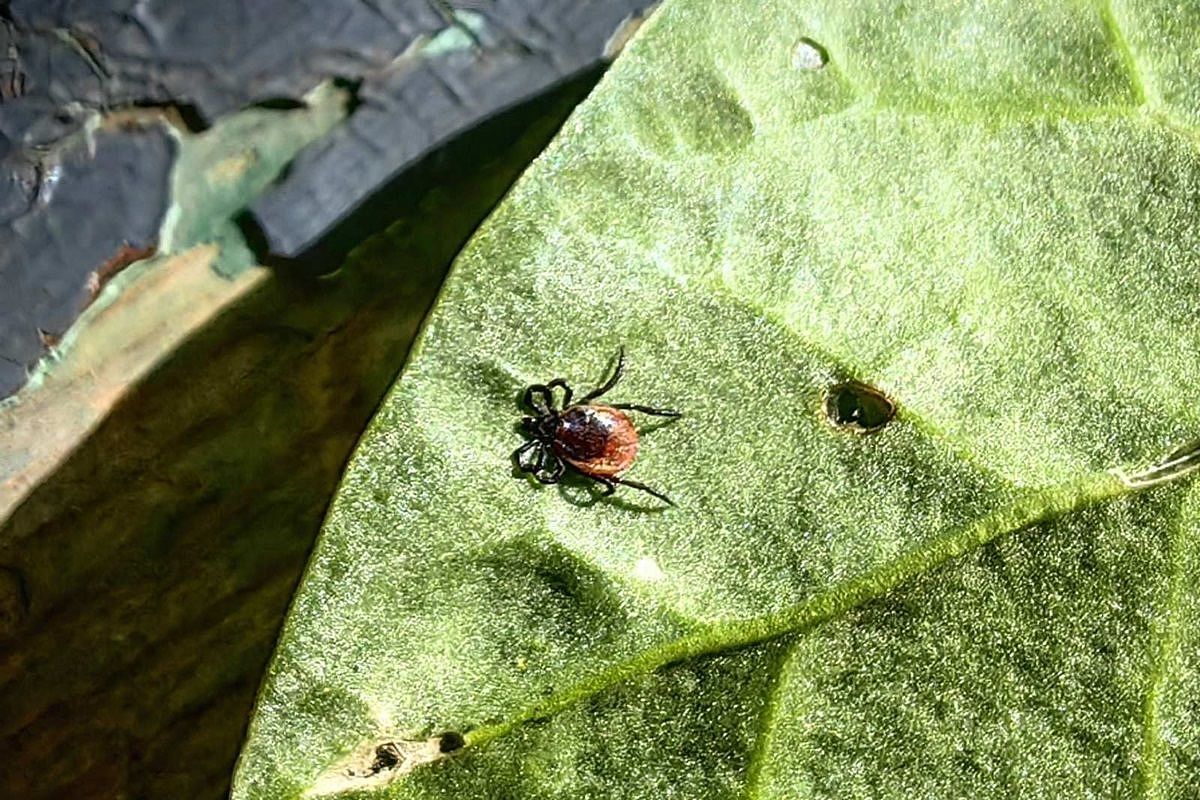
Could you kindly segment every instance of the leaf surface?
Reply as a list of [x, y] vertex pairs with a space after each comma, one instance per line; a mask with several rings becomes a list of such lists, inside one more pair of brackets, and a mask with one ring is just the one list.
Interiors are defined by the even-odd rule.
[[[1184, 446], [1200, 432], [1196, 352], [1200, 352], [1200, 161], [1197, 144], [1200, 15], [1166, 3], [750, 2], [669, 0], [461, 256], [410, 362], [352, 460], [267, 677], [235, 784], [236, 799], [333, 794], [376, 798], [704, 798], [1188, 796], [1200, 778], [1199, 498], [1186, 477], [1196, 463]], [[582, 480], [544, 488], [512, 474], [521, 388], [557, 376], [588, 389], [622, 343], [630, 364], [613, 398], [681, 409], [686, 418], [647, 430], [631, 477], [671, 494], [673, 509], [626, 488], [603, 500]], [[899, 404], [896, 419], [870, 436], [835, 429], [822, 415], [826, 390], [850, 379], [878, 388]]]

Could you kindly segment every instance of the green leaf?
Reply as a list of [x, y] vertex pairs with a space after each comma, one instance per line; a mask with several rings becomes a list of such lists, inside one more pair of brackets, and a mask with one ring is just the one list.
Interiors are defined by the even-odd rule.
[[[1196, 465], [1200, 336], [1199, 12], [1168, 3], [961, 2], [669, 0], [460, 258], [407, 368], [353, 458], [265, 682], [235, 784], [234, 798], [288, 798], [325, 793], [398, 798], [1184, 797], [1200, 782], [1200, 498], [1187, 476]], [[585, 389], [624, 343], [630, 364], [613, 397], [681, 409], [686, 418], [648, 431], [631, 476], [671, 495], [673, 509], [628, 488], [601, 500], [584, 479], [549, 488], [512, 475], [521, 387], [560, 375]], [[898, 404], [896, 418], [865, 436], [825, 421], [825, 392], [846, 380], [877, 388]]]

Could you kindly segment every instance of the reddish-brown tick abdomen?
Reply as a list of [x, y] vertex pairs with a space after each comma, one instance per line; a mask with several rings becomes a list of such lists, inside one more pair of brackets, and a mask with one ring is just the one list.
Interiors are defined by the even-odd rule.
[[617, 409], [601, 405], [581, 405], [568, 408], [562, 415], [552, 444], [554, 453], [582, 473], [597, 477], [618, 477], [632, 466], [637, 453], [639, 440], [637, 431], [626, 415]]

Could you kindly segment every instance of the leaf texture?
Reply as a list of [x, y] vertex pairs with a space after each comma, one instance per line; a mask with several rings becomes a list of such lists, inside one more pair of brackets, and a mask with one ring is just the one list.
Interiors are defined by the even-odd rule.
[[[1152, 466], [1200, 432], [1196, 352], [1200, 352], [1200, 165], [1197, 143], [1200, 14], [1163, 2], [778, 2], [669, 0], [459, 258], [413, 356], [351, 462], [266, 679], [234, 788], [236, 799], [332, 795], [399, 798], [632, 798], [1193, 797], [1200, 778], [1199, 500], [1185, 469]], [[622, 343], [630, 365], [613, 397], [683, 409], [685, 419], [646, 431], [632, 477], [670, 493], [674, 509], [627, 489], [603, 500], [582, 480], [546, 488], [513, 476], [521, 388], [557, 376], [590, 387]], [[823, 392], [846, 379], [876, 387], [898, 403], [896, 419], [870, 436], [840, 431], [823, 419]], [[371, 756], [390, 741], [424, 754], [386, 765]], [[437, 746], [444, 731], [465, 735], [465, 746], [446, 755]]]

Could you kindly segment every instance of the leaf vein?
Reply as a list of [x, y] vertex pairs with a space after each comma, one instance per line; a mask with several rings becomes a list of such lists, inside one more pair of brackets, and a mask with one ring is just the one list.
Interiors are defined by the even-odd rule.
[[1172, 657], [1178, 649], [1180, 628], [1179, 619], [1183, 601], [1185, 531], [1177, 524], [1168, 529], [1169, 567], [1167, 593], [1162, 611], [1152, 632], [1151, 666], [1143, 713], [1143, 741], [1138, 786], [1138, 797], [1155, 798], [1161, 796], [1160, 784], [1163, 768], [1163, 742], [1160, 709], [1161, 693], [1169, 677]]
[[750, 755], [745, 800], [756, 800], [759, 796], [762, 772], [770, 750], [779, 705], [786, 682], [786, 671], [796, 645], [795, 640], [787, 643], [772, 665], [771, 689], [760, 716], [759, 732]]
[[550, 717], [587, 700], [620, 683], [679, 661], [736, 650], [798, 632], [844, 615], [884, 595], [904, 583], [969, 552], [999, 536], [1137, 491], [1106, 472], [1087, 475], [1080, 480], [1018, 493], [1012, 503], [853, 578], [800, 603], [763, 616], [714, 623], [707, 628], [649, 649], [526, 707], [508, 720], [471, 730], [465, 737], [467, 746], [478, 746], [507, 735], [529, 722]]
[[1098, 9], [1106, 32], [1117, 54], [1128, 72], [1130, 81], [1138, 106], [1150, 105], [1156, 107], [1161, 106], [1161, 99], [1151, 79], [1150, 71], [1142, 67], [1124, 32], [1123, 27], [1117, 13], [1116, 0], [1102, 0]]

